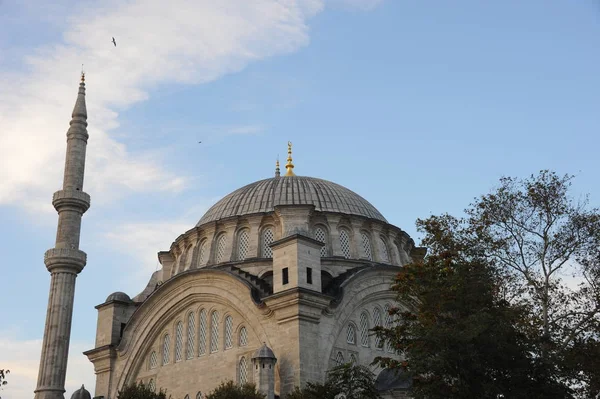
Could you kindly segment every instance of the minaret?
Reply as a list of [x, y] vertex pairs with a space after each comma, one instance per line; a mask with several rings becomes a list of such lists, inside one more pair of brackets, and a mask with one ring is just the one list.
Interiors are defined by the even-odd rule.
[[87, 113], [86, 108], [84, 74], [82, 73], [78, 94], [67, 135], [67, 145], [63, 189], [54, 193], [52, 203], [58, 213], [58, 223], [55, 247], [45, 252], [44, 262], [51, 275], [50, 289], [37, 386], [34, 399], [63, 399], [70, 337], [76, 275], [81, 272], [86, 263], [86, 254], [79, 249], [80, 230], [82, 214], [90, 207], [90, 196], [82, 191], [83, 187], [86, 149], [88, 136], [87, 129]]
[[279, 159], [277, 158], [276, 164], [275, 177], [280, 177], [280, 168]]

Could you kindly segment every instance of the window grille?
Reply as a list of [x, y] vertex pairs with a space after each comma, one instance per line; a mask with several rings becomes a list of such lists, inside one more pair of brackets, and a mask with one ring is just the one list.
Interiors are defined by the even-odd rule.
[[238, 260], [244, 260], [247, 256], [248, 251], [249, 247], [249, 234], [247, 230], [244, 230], [239, 234], [238, 239], [238, 249], [237, 253], [238, 257]]
[[211, 334], [210, 349], [211, 353], [214, 352], [218, 351], [219, 328], [218, 322], [219, 318], [219, 315], [217, 311], [213, 311], [211, 315]]
[[[386, 329], [388, 329], [392, 327], [392, 317], [389, 312], [390, 312], [390, 306], [391, 305], [387, 304], [384, 306], [385, 318], [385, 323], [384, 325]], [[386, 345], [387, 349], [388, 352], [393, 353], [393, 349], [390, 341], [388, 340]]]
[[344, 358], [342, 352], [338, 351], [336, 356], [335, 361], [336, 366], [340, 366], [340, 365], [344, 364]]
[[188, 316], [187, 342], [187, 351], [186, 358], [191, 360], [194, 356], [195, 352], [195, 334], [196, 330], [195, 323], [195, 313], [190, 312]]
[[154, 369], [157, 367], [158, 363], [158, 357], [156, 351], [152, 351], [152, 352], [150, 356], [149, 365], [150, 369]]
[[[381, 311], [379, 308], [375, 308], [373, 312], [374, 324], [376, 326], [381, 326]], [[383, 343], [381, 338], [377, 335], [375, 335], [375, 347], [380, 350], [383, 349]]]
[[350, 258], [350, 241], [349, 236], [346, 230], [341, 230], [340, 233], [340, 244], [342, 252], [345, 258]]
[[148, 382], [148, 387], [150, 391], [154, 392], [155, 390], [155, 383], [154, 379], [150, 379], [149, 384]]
[[219, 237], [217, 245], [217, 250], [216, 263], [220, 263], [226, 260], [225, 258], [226, 244], [227, 239], [225, 234], [224, 234]]
[[196, 399], [203, 399], [203, 396], [201, 391], [199, 391], [196, 395]]
[[270, 228], [268, 228], [263, 231], [262, 248], [262, 257], [267, 258], [272, 258], [272, 249], [269, 245], [273, 242], [274, 238], [273, 230]]
[[163, 344], [163, 365], [165, 365], [169, 363], [170, 353], [170, 338], [169, 334], [164, 335]]
[[182, 322], [178, 322], [176, 326], [176, 331], [175, 352], [175, 361], [177, 362], [182, 360], [183, 335], [183, 324]]
[[326, 257], [327, 255], [327, 244], [326, 235], [324, 229], [320, 227], [315, 228], [314, 237], [317, 241], [323, 242], [325, 245], [322, 246], [320, 252], [320, 256], [322, 257]]
[[356, 344], [356, 333], [355, 328], [353, 324], [348, 324], [347, 329], [347, 343], [350, 344]]
[[360, 319], [361, 341], [361, 345], [365, 347], [369, 347], [369, 328], [368, 317], [366, 313], [362, 313]]
[[231, 316], [227, 316], [225, 319], [225, 349], [229, 349], [233, 347], [233, 321]]
[[248, 382], [247, 373], [247, 364], [246, 359], [247, 358], [243, 357], [240, 359], [239, 366], [239, 384], [242, 385], [246, 384]]
[[365, 255], [368, 260], [372, 260], [372, 256], [370, 240], [367, 234], [363, 232], [361, 232], [361, 240], [363, 248]]
[[353, 365], [356, 365], [357, 364], [357, 360], [355, 355], [353, 354], [350, 355], [350, 360]]
[[199, 315], [200, 320], [199, 339], [199, 355], [204, 355], [206, 352], [207, 325], [207, 313], [205, 309], [200, 310], [200, 317]]
[[246, 346], [248, 342], [248, 338], [247, 331], [245, 327], [243, 327], [240, 329], [239, 336], [239, 346]]
[[205, 260], [206, 244], [206, 240], [205, 240], [200, 243], [200, 247], [198, 253], [198, 265], [200, 266], [204, 264]]
[[388, 248], [383, 237], [380, 237], [380, 241], [381, 253], [382, 261], [388, 263], [390, 262], [390, 258]]
[[189, 395], [187, 393], [184, 398], [185, 399], [190, 399]]

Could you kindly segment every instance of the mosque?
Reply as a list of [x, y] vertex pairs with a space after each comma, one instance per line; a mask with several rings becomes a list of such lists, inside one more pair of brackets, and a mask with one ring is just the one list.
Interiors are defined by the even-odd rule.
[[[223, 381], [252, 382], [270, 399], [283, 397], [295, 387], [310, 382], [322, 382], [328, 369], [348, 361], [369, 366], [375, 356], [395, 354], [369, 331], [374, 326], [390, 326], [391, 320], [387, 311], [395, 299], [389, 284], [402, 265], [424, 256], [424, 249], [417, 247], [407, 233], [392, 224], [366, 199], [347, 188], [324, 179], [295, 175], [291, 146], [289, 142], [285, 172], [280, 173], [278, 163], [273, 177], [251, 183], [228, 194], [212, 206], [191, 229], [176, 237], [168, 250], [157, 252], [161, 268], [152, 274], [144, 290], [133, 297], [122, 292], [111, 293], [99, 306], [95, 347], [84, 353], [94, 365], [96, 376], [95, 397], [113, 399], [125, 385], [141, 381], [156, 390], [163, 389], [174, 399], [201, 399]], [[70, 200], [71, 208], [80, 218], [89, 205], [89, 196], [82, 191], [84, 164], [71, 168], [81, 157], [82, 149], [68, 147], [65, 177], [81, 173], [81, 182], [59, 191], [84, 200]], [[59, 231], [76, 235], [76, 239], [65, 238], [51, 251], [74, 250], [71, 268], [61, 268], [75, 275], [83, 269], [85, 254], [78, 250], [79, 230], [60, 227], [77, 221], [59, 216]], [[388, 398], [403, 397], [411, 382], [390, 375], [389, 370], [376, 369], [378, 389]], [[84, 131], [85, 92], [83, 78], [73, 116]], [[35, 399], [52, 397], [50, 389], [39, 382]], [[52, 347], [52, 332], [47, 321], [43, 348]], [[42, 368], [47, 355], [43, 351], [39, 377], [53, 374]], [[70, 130], [77, 130], [77, 124], [72, 121]], [[50, 304], [48, 320], [53, 320]]]

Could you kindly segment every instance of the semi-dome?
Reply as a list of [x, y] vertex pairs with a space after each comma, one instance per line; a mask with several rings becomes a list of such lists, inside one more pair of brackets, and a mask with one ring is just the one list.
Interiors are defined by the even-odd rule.
[[378, 220], [387, 223], [387, 221], [375, 207], [365, 199], [347, 188], [335, 183], [325, 180], [311, 177], [299, 176], [282, 176], [261, 180], [245, 186], [227, 195], [210, 208], [199, 221], [197, 226], [234, 216], [238, 216], [270, 212], [274, 211], [274, 207], [280, 205], [314, 205], [317, 211], [338, 213], [365, 217]]

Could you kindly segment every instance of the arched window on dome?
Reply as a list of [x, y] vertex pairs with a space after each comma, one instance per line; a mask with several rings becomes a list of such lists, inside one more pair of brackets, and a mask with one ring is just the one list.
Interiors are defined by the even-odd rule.
[[389, 263], [390, 263], [390, 257], [388, 247], [384, 238], [385, 237], [379, 237], [380, 249], [381, 258], [382, 262]]
[[361, 345], [364, 347], [369, 347], [369, 327], [368, 316], [366, 312], [363, 312], [360, 317], [360, 325], [361, 341]]
[[186, 359], [192, 359], [195, 354], [195, 341], [196, 337], [195, 335], [196, 331], [195, 320], [195, 313], [191, 311], [188, 315], [187, 326], [187, 346]]
[[328, 254], [328, 241], [327, 236], [326, 229], [321, 226], [317, 226], [314, 230], [314, 238], [318, 241], [323, 242], [325, 245], [322, 246], [320, 252], [321, 257], [326, 257]]
[[231, 349], [233, 346], [233, 321], [232, 317], [228, 315], [225, 319], [225, 338], [224, 336], [225, 346], [224, 344], [225, 349]]
[[170, 359], [170, 335], [166, 334], [163, 339], [163, 343], [162, 364], [165, 365], [169, 363]]
[[247, 361], [245, 357], [242, 357], [239, 362], [239, 384], [242, 385], [246, 384], [248, 381]]
[[175, 362], [178, 362], [182, 360], [183, 356], [183, 324], [180, 320], [176, 325], [175, 337]]
[[350, 323], [347, 326], [347, 343], [355, 345], [356, 343], [356, 330], [354, 326], [354, 324]]
[[206, 260], [206, 258], [207, 240], [205, 239], [200, 242], [198, 250], [197, 264], [198, 266], [199, 267], [205, 264]]
[[335, 361], [335, 365], [338, 366], [344, 364], [344, 357], [341, 351], [338, 351], [336, 355]]
[[219, 329], [219, 314], [216, 310], [211, 313], [211, 330], [210, 351], [211, 353], [216, 352], [218, 351]]
[[[384, 327], [389, 330], [392, 326], [392, 316], [390, 313], [391, 308], [389, 304], [385, 304], [384, 309], [385, 320]], [[393, 353], [393, 349], [390, 341], [388, 340], [386, 345], [388, 353]]]
[[202, 309], [199, 314], [200, 323], [199, 324], [199, 356], [206, 354], [207, 336], [208, 329], [207, 326], [207, 311], [204, 309]]
[[361, 232], [361, 242], [362, 246], [365, 256], [367, 259], [372, 261], [372, 254], [370, 238], [366, 232]]
[[216, 263], [220, 263], [226, 261], [227, 261], [226, 256], [226, 250], [227, 238], [225, 234], [221, 234], [217, 240], [216, 257]]
[[262, 232], [261, 243], [262, 241], [261, 250], [261, 256], [264, 258], [272, 258], [272, 249], [270, 245], [274, 240], [274, 236], [273, 229], [270, 227], [266, 227]]
[[348, 231], [345, 229], [341, 229], [339, 235], [340, 241], [340, 245], [342, 253], [345, 258], [350, 258], [350, 237]]
[[152, 351], [149, 358], [149, 367], [150, 369], [154, 369], [157, 368], [158, 364], [158, 357], [156, 351]]
[[[373, 316], [374, 324], [375, 327], [381, 327], [382, 325], [382, 320], [381, 311], [379, 307], [376, 307], [373, 312]], [[382, 350], [383, 348], [383, 342], [381, 338], [377, 335], [375, 337], [375, 346], [378, 350]]]
[[247, 346], [248, 342], [248, 335], [247, 330], [245, 327], [241, 327], [239, 333], [239, 345], [240, 347]]
[[243, 260], [247, 257], [249, 246], [249, 234], [248, 229], [244, 229], [238, 234], [237, 245], [237, 259], [239, 260]]

